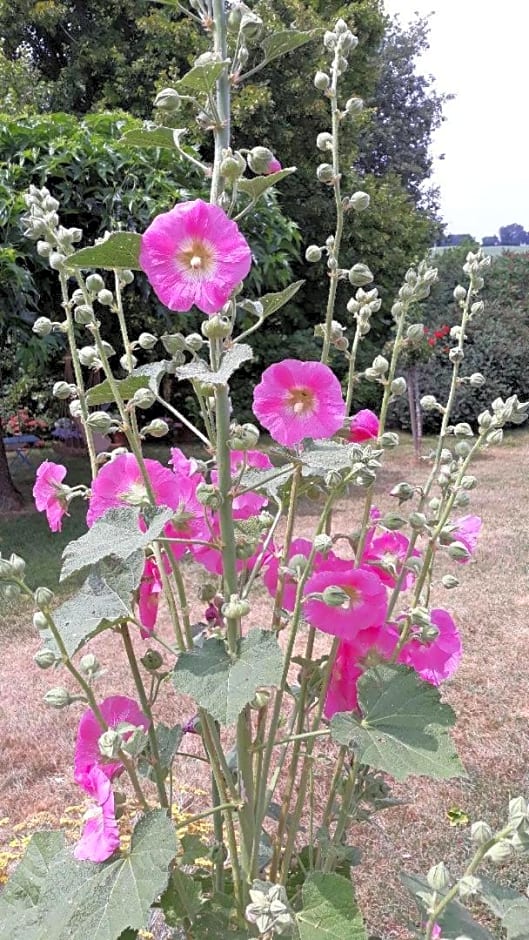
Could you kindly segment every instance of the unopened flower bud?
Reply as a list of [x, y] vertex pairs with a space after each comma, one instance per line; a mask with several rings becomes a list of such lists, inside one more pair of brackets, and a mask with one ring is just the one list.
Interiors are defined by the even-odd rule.
[[140, 660], [145, 669], [150, 672], [156, 672], [163, 664], [163, 658], [159, 651], [155, 649], [148, 649]]
[[381, 446], [385, 449], [391, 449], [397, 447], [399, 444], [399, 435], [395, 432], [391, 432], [387, 431], [382, 434], [380, 438], [380, 442]]
[[180, 107], [181, 103], [181, 97], [175, 89], [171, 88], [164, 88], [156, 96], [154, 102], [154, 107], [164, 111], [171, 112], [177, 111]]
[[79, 667], [82, 672], [87, 675], [93, 675], [99, 670], [100, 666], [99, 662], [94, 654], [90, 653], [86, 653], [81, 659], [79, 663]]
[[48, 335], [51, 333], [53, 326], [52, 322], [49, 318], [45, 317], [38, 317], [33, 324], [32, 331], [37, 335], [43, 337]]
[[414, 511], [409, 516], [409, 520], [410, 526], [414, 529], [418, 531], [424, 530], [427, 524], [426, 516], [422, 513]]
[[502, 864], [509, 860], [514, 855], [514, 848], [510, 841], [506, 839], [500, 839], [486, 852], [484, 857], [489, 859], [496, 864]]
[[329, 551], [332, 547], [333, 543], [330, 535], [322, 533], [314, 537], [314, 547], [316, 551], [324, 554]]
[[97, 298], [100, 304], [104, 306], [111, 306], [114, 302], [114, 296], [111, 290], [106, 289], [102, 289], [97, 293]]
[[147, 332], [144, 332], [139, 335], [138, 340], [138, 344], [141, 349], [148, 350], [152, 349], [158, 341], [157, 337], [152, 334]]
[[374, 276], [368, 266], [362, 263], [357, 263], [348, 271], [348, 279], [353, 286], [362, 287], [373, 282]]
[[137, 358], [129, 353], [130, 354], [124, 354], [120, 357], [119, 361], [121, 368], [125, 371], [129, 372], [136, 367], [138, 362]]
[[502, 443], [503, 439], [503, 429], [496, 429], [489, 432], [486, 437], [486, 443], [490, 445], [498, 445]]
[[316, 88], [321, 91], [325, 91], [329, 88], [330, 84], [330, 77], [326, 73], [322, 71], [318, 71], [314, 78], [314, 84]]
[[485, 821], [478, 821], [472, 824], [470, 832], [470, 837], [473, 842], [478, 845], [482, 845], [489, 841], [494, 836], [491, 828]]
[[334, 179], [334, 171], [332, 165], [328, 163], [323, 163], [318, 166], [316, 174], [319, 182], [326, 183], [331, 183]]
[[108, 412], [101, 411], [97, 411], [89, 414], [86, 421], [87, 426], [91, 429], [98, 431], [103, 434], [106, 434], [114, 424], [114, 420]]
[[426, 875], [428, 884], [435, 892], [442, 892], [450, 886], [451, 878], [450, 874], [444, 862], [440, 862], [440, 863], [431, 867]]
[[363, 109], [364, 105], [363, 100], [359, 97], [354, 96], [348, 99], [345, 106], [345, 110], [348, 115], [352, 117], [355, 117], [361, 113]]
[[388, 512], [380, 521], [381, 526], [391, 531], [395, 531], [401, 529], [406, 525], [407, 521], [401, 514], [394, 512]]
[[44, 586], [39, 586], [34, 593], [34, 599], [36, 606], [40, 609], [44, 609], [49, 607], [54, 597], [54, 593], [48, 588]]
[[453, 292], [453, 296], [456, 302], [463, 301], [466, 299], [467, 290], [461, 285], [457, 285]]
[[365, 210], [369, 207], [370, 201], [370, 196], [366, 192], [360, 191], [356, 191], [349, 199], [349, 206], [354, 210], [359, 212]]
[[327, 586], [322, 593], [322, 600], [327, 606], [334, 607], [341, 607], [350, 600], [349, 594], [340, 587], [335, 585]]
[[9, 559], [9, 563], [13, 571], [17, 576], [22, 578], [24, 575], [26, 567], [26, 563], [21, 557], [14, 553], [12, 553]]
[[99, 362], [98, 355], [94, 347], [86, 346], [78, 350], [78, 357], [82, 365], [90, 368], [92, 367], [99, 366]]
[[471, 554], [467, 548], [462, 542], [455, 541], [450, 544], [448, 548], [448, 553], [450, 557], [454, 560], [461, 561], [468, 560], [471, 556]]
[[449, 574], [442, 576], [441, 582], [444, 587], [449, 590], [455, 588], [459, 585], [459, 581], [454, 575]]
[[413, 323], [408, 326], [406, 333], [406, 338], [413, 343], [416, 342], [421, 342], [424, 338], [424, 325], [421, 323]]
[[481, 373], [477, 372], [472, 374], [469, 378], [469, 383], [471, 387], [475, 388], [479, 388], [485, 385], [486, 381], [485, 377]]
[[249, 706], [254, 709], [259, 710], [266, 707], [270, 700], [270, 692], [263, 690], [258, 690]]
[[263, 22], [261, 18], [252, 12], [245, 8], [249, 12], [243, 12], [240, 24], [240, 31], [246, 40], [255, 41], [261, 34], [263, 26]]
[[408, 483], [404, 481], [394, 486], [390, 492], [390, 495], [399, 499], [400, 503], [406, 501], [412, 498], [415, 491], [413, 486]]
[[460, 363], [464, 360], [465, 356], [464, 350], [458, 347], [454, 347], [449, 350], [449, 358], [450, 362], [455, 363]]
[[222, 606], [222, 614], [228, 619], [237, 619], [246, 616], [250, 611], [250, 605], [246, 600], [242, 599], [236, 594], [232, 594], [229, 601]]
[[217, 314], [203, 322], [201, 327], [203, 335], [207, 338], [225, 338], [229, 336], [232, 329], [232, 325], [230, 319], [226, 316], [221, 314]]
[[196, 489], [196, 497], [201, 505], [207, 506], [212, 509], [219, 509], [222, 500], [220, 492], [217, 488], [211, 484], [203, 483], [199, 483]]
[[74, 307], [74, 321], [80, 325], [87, 325], [92, 323], [95, 321], [95, 317], [93, 309], [89, 304], [82, 304]]
[[470, 312], [472, 316], [480, 314], [484, 311], [484, 301], [476, 301], [471, 305]]
[[321, 132], [317, 135], [316, 144], [317, 148], [322, 151], [332, 150], [333, 144], [333, 139], [332, 135], [328, 132]]
[[38, 240], [36, 246], [37, 254], [42, 257], [47, 258], [50, 256], [52, 249], [52, 245], [48, 241], [44, 240]]
[[44, 701], [48, 706], [59, 709], [66, 707], [71, 703], [72, 699], [68, 690], [62, 687], [56, 687], [49, 690], [44, 696]]
[[142, 409], [147, 409], [153, 406], [156, 399], [156, 394], [151, 388], [141, 388], [136, 390], [130, 402], [136, 407]]
[[123, 744], [123, 739], [119, 732], [110, 728], [108, 730], [102, 733], [98, 740], [98, 748], [101, 755], [109, 759], [114, 759], [118, 756]]
[[204, 344], [204, 339], [197, 333], [192, 333], [187, 336], [185, 341], [187, 346], [191, 351], [196, 352], [200, 351]]
[[33, 626], [39, 631], [47, 629], [49, 626], [48, 620], [46, 614], [39, 610], [34, 613], [32, 618], [33, 622]]
[[69, 411], [71, 416], [75, 419], [82, 419], [83, 415], [81, 404], [79, 399], [72, 400], [69, 405]]
[[247, 157], [247, 161], [250, 168], [255, 174], [267, 174], [270, 163], [274, 160], [274, 156], [271, 150], [266, 147], [258, 146], [251, 149]]
[[325, 48], [330, 51], [334, 51], [336, 47], [337, 42], [337, 38], [334, 32], [327, 30], [324, 34], [323, 41]]
[[33, 656], [34, 661], [39, 668], [44, 670], [54, 666], [57, 661], [57, 657], [51, 649], [43, 648]]
[[[472, 875], [465, 875], [458, 881], [458, 889], [459, 897], [462, 899], [468, 898], [474, 895], [479, 894], [482, 889], [482, 882], [479, 877]], [[462, 940], [459, 936], [456, 940]]]
[[310, 245], [306, 250], [305, 254], [305, 258], [307, 262], [311, 263], [315, 263], [320, 261], [322, 256], [322, 252], [320, 247], [316, 245]]
[[425, 411], [435, 411], [438, 407], [438, 403], [433, 395], [423, 395], [420, 400], [420, 404], [421, 408]]
[[405, 377], [396, 377], [391, 383], [391, 392], [393, 396], [397, 397], [402, 395], [406, 393], [407, 387], [407, 383]]
[[156, 438], [162, 437], [169, 433], [169, 427], [166, 421], [157, 417], [142, 428], [142, 433], [145, 435], [149, 435]]
[[54, 270], [61, 271], [64, 267], [66, 257], [63, 253], [56, 251], [52, 251], [49, 257], [49, 264], [53, 271]]
[[387, 371], [389, 367], [389, 363], [387, 359], [383, 356], [377, 355], [373, 361], [372, 366], [373, 370], [379, 374], [384, 375]]
[[474, 434], [470, 425], [466, 422], [461, 422], [454, 426], [454, 435], [457, 437], [473, 437]]
[[100, 274], [95, 273], [91, 273], [86, 279], [86, 286], [88, 290], [96, 294], [105, 288], [105, 284], [103, 279]]
[[125, 286], [133, 283], [134, 279], [134, 275], [133, 271], [126, 269], [119, 271], [119, 277], [121, 284]]

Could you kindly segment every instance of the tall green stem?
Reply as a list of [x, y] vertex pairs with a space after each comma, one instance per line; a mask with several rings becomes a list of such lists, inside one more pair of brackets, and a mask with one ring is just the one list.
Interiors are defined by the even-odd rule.
[[334, 57], [332, 70], [331, 83], [328, 94], [331, 102], [333, 187], [336, 207], [336, 226], [333, 246], [330, 252], [329, 261], [329, 273], [330, 279], [325, 321], [321, 362], [327, 363], [330, 351], [330, 339], [336, 299], [338, 280], [338, 269], [339, 255], [343, 233], [344, 219], [344, 211], [341, 196], [341, 182], [339, 160], [339, 124], [340, 120], [337, 97], [339, 55], [337, 51]]

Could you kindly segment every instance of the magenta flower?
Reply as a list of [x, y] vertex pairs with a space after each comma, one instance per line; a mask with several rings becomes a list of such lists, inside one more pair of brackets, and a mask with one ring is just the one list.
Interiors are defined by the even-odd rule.
[[282, 169], [282, 165], [278, 159], [274, 155], [268, 163], [265, 172], [264, 170], [265, 176], [279, 171]]
[[172, 466], [174, 471], [178, 478], [184, 477], [194, 480], [197, 484], [204, 481], [204, 476], [197, 470], [197, 461], [193, 458], [187, 458], [181, 449], [177, 447], [172, 447], [170, 451], [169, 465]]
[[[260, 451], [250, 450], [246, 452], [236, 451], [230, 451], [230, 462], [232, 479], [237, 480], [243, 468], [248, 469], [271, 469], [273, 465], [267, 455]], [[234, 519], [246, 519], [257, 514], [267, 505], [268, 501], [266, 497], [260, 494], [252, 492], [247, 492], [241, 495], [235, 495], [232, 504]], [[217, 474], [212, 474], [213, 483], [217, 481]]]
[[114, 796], [109, 779], [99, 766], [94, 765], [90, 770], [76, 778], [78, 783], [93, 797], [97, 805], [90, 809], [86, 815], [82, 834], [74, 849], [74, 857], [78, 860], [88, 860], [94, 862], [104, 862], [119, 848], [120, 842], [119, 833], [115, 815]]
[[[135, 456], [129, 452], [119, 456], [102, 466], [93, 482], [86, 523], [90, 526], [112, 507], [140, 506], [148, 504], [148, 496], [144, 480]], [[179, 503], [176, 479], [172, 471], [161, 465], [158, 461], [146, 459], [145, 465], [157, 505], [167, 506], [176, 510]]]
[[376, 414], [368, 409], [363, 409], [356, 413], [351, 419], [349, 435], [349, 441], [356, 443], [361, 443], [371, 439], [377, 438], [379, 431], [379, 420]]
[[339, 645], [328, 688], [325, 704], [324, 714], [329, 719], [337, 712], [358, 710], [357, 682], [364, 671], [380, 662], [390, 659], [398, 639], [397, 630], [383, 626], [379, 626], [360, 631], [353, 641], [342, 640]]
[[[276, 594], [279, 577], [280, 560], [282, 553], [270, 555], [263, 576], [263, 583], [273, 598]], [[290, 612], [294, 610], [297, 587], [297, 581], [292, 575], [287, 574], [284, 581], [282, 607]], [[292, 541], [289, 550], [287, 559], [289, 563], [298, 556], [308, 557], [312, 547], [311, 542], [303, 537]], [[335, 554], [331, 552], [325, 557], [320, 553], [315, 553], [313, 564], [313, 573], [318, 570], [320, 566], [326, 562], [330, 563], [336, 559]]]
[[[78, 728], [74, 760], [75, 780], [83, 786], [83, 775], [89, 774], [93, 767], [98, 767], [110, 781], [122, 771], [123, 765], [120, 760], [106, 761], [99, 751], [98, 742], [103, 732], [91, 708], [85, 711], [80, 720]], [[111, 696], [104, 700], [99, 707], [102, 715], [109, 728], [115, 730], [119, 725], [128, 724], [147, 731], [150, 723], [134, 700], [124, 696]], [[122, 735], [126, 741], [132, 732], [128, 731]]]
[[64, 489], [61, 484], [67, 472], [66, 467], [49, 461], [44, 461], [37, 470], [33, 493], [37, 510], [46, 512], [47, 521], [52, 532], [62, 531], [62, 518], [67, 512], [67, 501], [65, 497]]
[[237, 226], [220, 207], [198, 200], [177, 204], [171, 211], [157, 215], [142, 237], [139, 262], [157, 296], [170, 310], [186, 312], [194, 305], [207, 314], [215, 314], [224, 306], [235, 288], [247, 275], [251, 266], [251, 249]]
[[307, 438], [316, 439], [329, 438], [342, 427], [345, 415], [345, 406], [339, 381], [329, 367], [318, 362], [288, 359], [268, 367], [262, 374], [261, 381], [254, 391], [253, 412], [258, 419], [276, 441], [287, 446], [292, 446]]
[[[401, 533], [395, 532], [386, 532], [379, 536], [366, 540], [366, 548], [361, 563], [374, 567], [382, 582], [389, 587], [395, 587], [396, 579], [402, 571], [402, 565], [407, 553], [409, 545], [409, 539]], [[406, 573], [401, 585], [406, 589], [411, 587], [416, 577], [411, 570]], [[421, 556], [419, 550], [414, 550], [412, 554], [417, 557]]]
[[422, 679], [436, 686], [448, 679], [456, 672], [462, 653], [462, 643], [457, 627], [448, 612], [442, 609], [431, 609], [430, 616], [432, 622], [439, 632], [436, 638], [428, 642], [423, 642], [417, 639], [412, 639], [406, 642], [399, 654], [397, 662], [413, 667]]
[[336, 559], [309, 578], [306, 587], [306, 594], [323, 594], [327, 589], [336, 588], [342, 591], [344, 596], [341, 606], [332, 606], [324, 601], [314, 598], [306, 601], [304, 606], [305, 618], [313, 626], [325, 632], [349, 641], [353, 641], [359, 631], [384, 623], [387, 609], [386, 588], [376, 572], [362, 568], [353, 568], [350, 562], [339, 561]]
[[[479, 535], [482, 527], [482, 521], [480, 517], [475, 515], [469, 515], [459, 519], [454, 523], [455, 527], [451, 533], [452, 537], [457, 541], [463, 544], [467, 550], [471, 555], [475, 552]], [[464, 563], [468, 562], [468, 558], [457, 559], [460, 563]]]
[[158, 612], [159, 598], [162, 591], [162, 583], [158, 566], [154, 558], [150, 558], [146, 561], [139, 589], [138, 604], [139, 618], [142, 626], [140, 632], [143, 639], [147, 639], [152, 635], [156, 622]]

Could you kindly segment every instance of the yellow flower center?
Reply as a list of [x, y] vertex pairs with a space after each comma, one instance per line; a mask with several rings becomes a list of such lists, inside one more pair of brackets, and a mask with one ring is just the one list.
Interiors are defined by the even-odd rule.
[[361, 600], [361, 596], [359, 591], [355, 587], [348, 585], [341, 585], [342, 589], [348, 597], [348, 599], [343, 606], [343, 608], [348, 609], [354, 608]]
[[298, 387], [290, 390], [288, 394], [287, 404], [296, 415], [304, 415], [310, 413], [314, 410], [315, 402], [315, 396], [311, 389], [304, 387]]
[[184, 242], [180, 247], [176, 254], [175, 259], [178, 267], [181, 272], [200, 279], [210, 276], [214, 268], [216, 257], [215, 250], [212, 244], [202, 239], [192, 238]]
[[120, 498], [125, 502], [133, 506], [140, 506], [149, 502], [146, 488], [143, 482], [136, 481], [124, 492], [120, 494]]

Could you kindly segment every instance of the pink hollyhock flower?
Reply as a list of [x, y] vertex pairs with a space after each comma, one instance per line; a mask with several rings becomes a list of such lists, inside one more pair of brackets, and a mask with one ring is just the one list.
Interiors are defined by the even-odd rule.
[[255, 415], [276, 441], [287, 446], [292, 446], [307, 438], [316, 439], [329, 438], [342, 427], [345, 415], [345, 406], [339, 381], [329, 367], [319, 362], [288, 359], [268, 367], [262, 374], [261, 381], [254, 391], [253, 411]]
[[140, 632], [143, 639], [147, 639], [152, 635], [156, 622], [157, 617], [160, 593], [162, 592], [162, 583], [158, 566], [154, 558], [150, 558], [146, 561], [139, 589], [138, 604], [139, 618], [142, 625]]
[[282, 165], [278, 159], [274, 155], [271, 160], [268, 162], [266, 170], [263, 172], [267, 175], [280, 171], [282, 169]]
[[[111, 508], [144, 505], [149, 502], [144, 480], [135, 456], [130, 453], [120, 455], [101, 467], [93, 483], [86, 523], [91, 526]], [[145, 465], [157, 505], [166, 506], [177, 510], [179, 502], [178, 489], [174, 473], [155, 460], [145, 459]]]
[[[74, 760], [75, 779], [82, 785], [83, 775], [88, 774], [93, 767], [98, 767], [110, 781], [122, 771], [123, 765], [121, 761], [106, 761], [99, 751], [98, 742], [103, 732], [91, 708], [85, 711], [80, 720], [78, 728]], [[101, 713], [109, 728], [115, 730], [120, 725], [126, 723], [147, 731], [150, 723], [134, 700], [125, 696], [110, 696], [99, 705]], [[123, 736], [126, 740], [132, 732], [126, 732]]]
[[139, 261], [158, 298], [171, 310], [185, 312], [195, 305], [204, 313], [215, 314], [224, 306], [235, 288], [247, 275], [251, 266], [251, 249], [237, 226], [220, 207], [198, 200], [177, 204], [173, 209], [156, 217], [142, 237]]
[[[209, 537], [211, 541], [209, 545], [191, 545], [191, 551], [196, 561], [212, 574], [223, 575], [223, 561], [220, 547], [221, 543], [220, 525], [217, 516], [210, 516], [210, 528]], [[251, 571], [262, 551], [262, 540], [257, 546], [252, 555], [248, 557], [237, 557], [236, 564], [237, 573]], [[270, 546], [270, 550], [273, 551], [273, 546]]]
[[448, 679], [456, 672], [462, 653], [462, 643], [457, 627], [448, 612], [442, 609], [432, 609], [430, 616], [432, 622], [439, 632], [437, 636], [432, 641], [424, 643], [416, 639], [409, 640], [400, 651], [397, 662], [413, 667], [422, 679], [436, 686]]
[[349, 440], [354, 443], [361, 443], [377, 437], [379, 432], [379, 420], [376, 414], [368, 409], [363, 409], [356, 413], [351, 420], [349, 435]]
[[[270, 594], [274, 597], [277, 591], [281, 553], [270, 556], [263, 574], [263, 582]], [[291, 575], [287, 574], [284, 581], [282, 607], [290, 612], [294, 610], [297, 587], [297, 582]], [[287, 561], [290, 562], [297, 556], [308, 558], [312, 547], [311, 542], [303, 537], [292, 541], [289, 549]], [[320, 553], [316, 553], [314, 557], [313, 570], [317, 571], [322, 564], [339, 559], [331, 551], [326, 557]]]
[[377, 626], [359, 632], [352, 641], [342, 640], [339, 645], [328, 688], [325, 704], [324, 714], [329, 720], [336, 712], [358, 710], [357, 681], [364, 671], [380, 662], [390, 659], [398, 639], [397, 630], [383, 626]]
[[[230, 452], [230, 461], [232, 478], [237, 479], [243, 468], [248, 469], [271, 469], [273, 465], [267, 455], [260, 451], [250, 450], [246, 452], [234, 451]], [[267, 505], [268, 501], [266, 497], [260, 494], [252, 492], [248, 492], [241, 495], [235, 495], [233, 502], [233, 515], [235, 519], [246, 519], [257, 514]], [[212, 474], [213, 482], [217, 480], [217, 474]]]
[[306, 594], [323, 594], [327, 588], [336, 587], [344, 593], [344, 601], [341, 606], [332, 606], [323, 600], [313, 599], [307, 600], [304, 606], [305, 618], [313, 626], [325, 632], [350, 641], [354, 639], [359, 631], [378, 625], [385, 620], [387, 608], [386, 588], [376, 572], [362, 568], [353, 568], [349, 562], [334, 560], [330, 564], [310, 577], [306, 585]]
[[44, 461], [37, 470], [33, 493], [37, 510], [46, 512], [47, 521], [52, 532], [62, 531], [62, 518], [67, 512], [67, 502], [64, 495], [64, 490], [61, 484], [67, 472], [66, 467], [49, 461]]
[[81, 837], [74, 849], [74, 857], [78, 860], [88, 860], [94, 862], [103, 862], [113, 855], [120, 845], [119, 833], [115, 815], [114, 795], [111, 786], [110, 781], [101, 768], [95, 765], [84, 774], [79, 774], [76, 780], [95, 800], [97, 805], [90, 809], [85, 816], [85, 821]]
[[[468, 515], [457, 520], [451, 534], [455, 540], [462, 543], [471, 555], [475, 552], [479, 535], [482, 527], [482, 521], [480, 517], [475, 515]], [[460, 563], [466, 563], [469, 559], [465, 558], [457, 559]]]
[[173, 467], [174, 472], [179, 479], [183, 477], [191, 479], [197, 483], [204, 481], [204, 476], [197, 470], [197, 461], [193, 458], [187, 458], [181, 449], [177, 447], [170, 448], [170, 457], [168, 461], [169, 465]]
[[[402, 568], [402, 564], [408, 550], [409, 544], [408, 538], [401, 533], [395, 532], [386, 532], [378, 537], [368, 539], [362, 560], [362, 564], [374, 567], [382, 582], [389, 587], [394, 587]], [[405, 575], [402, 586], [406, 589], [411, 587], [415, 579], [414, 572], [410, 571]], [[419, 550], [413, 550], [413, 556], [420, 556]]]
[[[206, 540], [210, 539], [210, 532], [205, 519], [204, 508], [199, 502], [196, 496], [196, 490], [199, 482], [198, 475], [194, 475], [188, 478], [175, 476], [173, 484], [175, 497], [177, 501], [176, 511], [172, 520], [164, 528], [164, 535], [169, 539], [187, 540], [192, 541], [193, 539]], [[166, 550], [170, 550], [173, 556], [177, 560], [183, 556], [189, 547], [184, 541], [175, 542], [167, 541]]]

